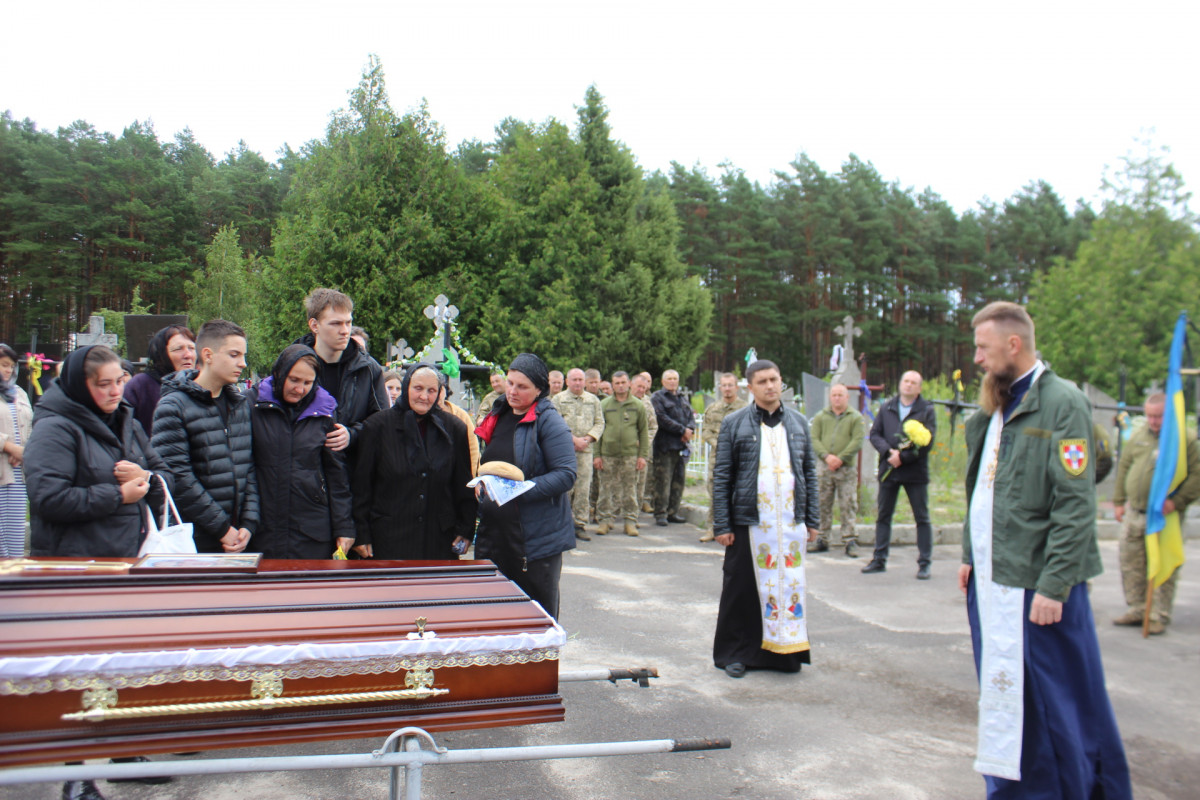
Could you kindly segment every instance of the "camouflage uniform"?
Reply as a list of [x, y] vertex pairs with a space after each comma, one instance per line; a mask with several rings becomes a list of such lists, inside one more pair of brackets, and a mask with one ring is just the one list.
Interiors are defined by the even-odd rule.
[[[857, 543], [856, 522], [858, 499], [858, 473], [856, 460], [865, 440], [865, 423], [862, 416], [856, 409], [849, 408], [839, 416], [829, 408], [822, 409], [813, 418], [811, 428], [814, 450], [817, 460], [820, 517], [819, 542], [827, 545], [832, 535], [832, 516], [834, 498], [837, 494], [841, 524], [841, 544]], [[824, 459], [829, 453], [839, 457], [844, 463], [838, 470], [831, 470]]]
[[[648, 476], [652, 475], [653, 465], [653, 454], [652, 449], [646, 460], [646, 468], [638, 475], [638, 493], [637, 497], [639, 509], [651, 514], [653, 503], [653, 480], [648, 480]], [[652, 443], [658, 429], [657, 417], [650, 399], [651, 395], [647, 394], [640, 399], [647, 410], [648, 434]]]
[[481, 424], [483, 419], [488, 415], [497, 399], [504, 395], [504, 392], [497, 391], [493, 390], [484, 396], [480, 403], [476, 418], [476, 423]]
[[647, 420], [644, 407], [639, 399], [630, 395], [623, 403], [613, 397], [606, 398], [601, 403], [605, 423], [603, 436], [596, 447], [596, 454], [602, 461], [599, 511], [600, 531], [607, 532], [606, 528], [615, 528], [619, 514], [625, 525], [625, 532], [636, 536], [638, 471], [637, 459], [646, 457], [650, 449]]
[[586, 391], [577, 396], [565, 390], [552, 398], [553, 403], [566, 422], [574, 437], [589, 436], [593, 442], [583, 451], [576, 451], [577, 465], [577, 477], [571, 496], [573, 515], [576, 528], [582, 528], [589, 520], [590, 491], [593, 470], [592, 459], [593, 444], [600, 439], [604, 429], [604, 419], [598, 397]]
[[[1148, 579], [1146, 559], [1145, 538], [1149, 494], [1158, 453], [1159, 439], [1146, 425], [1134, 432], [1122, 453], [1118, 466], [1113, 504], [1126, 506], [1119, 551], [1122, 579], [1130, 619], [1141, 620], [1145, 606]], [[1200, 496], [1200, 443], [1189, 432], [1187, 447], [1187, 477], [1171, 496], [1182, 521], [1188, 505]], [[1170, 621], [1179, 567], [1170, 578], [1153, 592], [1150, 621], [1166, 624]]]
[[718, 437], [723, 420], [730, 413], [746, 406], [748, 402], [739, 396], [731, 404], [721, 400], [710, 405], [705, 409], [702, 419], [702, 431], [701, 440], [708, 448], [707, 484], [709, 496], [709, 507], [706, 531], [704, 540], [708, 541], [713, 532], [712, 487]]

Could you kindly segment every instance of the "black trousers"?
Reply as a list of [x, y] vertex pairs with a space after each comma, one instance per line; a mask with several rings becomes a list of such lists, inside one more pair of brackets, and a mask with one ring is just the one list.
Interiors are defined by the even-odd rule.
[[519, 559], [492, 559], [497, 567], [505, 577], [512, 581], [533, 600], [539, 603], [548, 614], [556, 620], [559, 616], [560, 593], [559, 588], [563, 555], [559, 554], [528, 562], [524, 567]]
[[931, 563], [932, 529], [928, 506], [928, 484], [901, 484], [895, 481], [885, 481], [879, 484], [878, 497], [878, 515], [876, 524], [874, 560], [887, 562], [890, 545], [892, 521], [900, 489], [903, 485], [910, 502], [917, 527], [918, 563], [921, 567]]

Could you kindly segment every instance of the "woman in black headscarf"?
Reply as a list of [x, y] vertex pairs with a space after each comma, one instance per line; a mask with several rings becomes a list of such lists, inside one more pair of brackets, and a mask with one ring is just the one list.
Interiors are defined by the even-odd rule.
[[151, 338], [148, 348], [148, 364], [145, 371], [133, 376], [124, 387], [124, 399], [132, 406], [135, 419], [140, 423], [147, 436], [151, 435], [154, 413], [161, 397], [161, 383], [165, 376], [180, 370], [195, 368], [196, 361], [195, 335], [184, 325], [171, 325], [161, 329]]
[[173, 479], [164, 462], [152, 448], [144, 431], [134, 422], [130, 405], [121, 399], [126, 377], [118, 355], [105, 346], [90, 346], [71, 352], [64, 361], [60, 378], [49, 388], [35, 409], [33, 430], [24, 458], [31, 513], [32, 555], [46, 556], [136, 557], [144, 537], [146, 501], [158, 518], [164, 501], [159, 475], [173, 488]]
[[472, 479], [466, 425], [436, 407], [440, 385], [436, 368], [422, 362], [406, 370], [400, 395], [393, 407], [368, 417], [358, 438], [354, 477], [354, 514], [358, 538], [355, 549], [361, 556], [379, 559], [457, 559], [472, 536], [477, 505], [473, 491], [465, 485]]
[[316, 353], [308, 346], [295, 344], [282, 351], [268, 376], [251, 393], [252, 442], [260, 501], [260, 521], [247, 549], [275, 559], [331, 559], [336, 549], [347, 552], [355, 540], [351, 493], [343, 451], [335, 452], [325, 446], [325, 437], [335, 424], [336, 399], [315, 382], [319, 364]]
[[549, 375], [547, 366], [538, 356], [524, 352], [509, 365], [505, 396], [498, 398], [475, 432], [485, 443], [479, 473], [488, 474], [488, 462], [505, 462], [516, 466], [535, 487], [500, 507], [484, 494], [480, 507], [480, 519], [475, 546], [476, 557], [492, 559], [503, 573], [556, 619], [559, 613], [559, 582], [563, 552], [575, 546], [574, 526], [568, 496], [576, 478], [576, 457], [570, 429], [549, 399]]

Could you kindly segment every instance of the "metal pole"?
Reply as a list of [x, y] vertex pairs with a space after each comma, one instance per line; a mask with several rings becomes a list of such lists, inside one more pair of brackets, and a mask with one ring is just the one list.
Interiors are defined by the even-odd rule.
[[570, 758], [584, 758], [722, 749], [729, 749], [732, 743], [726, 738], [669, 739], [558, 745], [451, 750], [439, 748], [433, 750], [407, 749], [409, 739], [418, 748], [417, 737], [425, 738], [432, 743], [434, 739], [422, 729], [404, 729], [407, 752], [394, 752], [391, 742], [371, 753], [315, 756], [294, 756], [162, 761], [138, 763], [65, 765], [31, 767], [0, 770], [0, 785], [110, 778], [139, 778], [165, 775], [176, 776], [332, 769], [389, 768], [407, 767], [411, 764], [445, 765]]

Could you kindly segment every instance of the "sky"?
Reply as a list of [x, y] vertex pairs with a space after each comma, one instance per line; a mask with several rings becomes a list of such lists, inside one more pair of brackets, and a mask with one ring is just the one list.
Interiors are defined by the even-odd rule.
[[645, 171], [668, 170], [673, 161], [719, 176], [727, 163], [766, 185], [803, 152], [828, 172], [836, 172], [851, 154], [872, 163], [886, 181], [939, 194], [961, 213], [987, 198], [1000, 203], [1036, 179], [1048, 182], [1071, 209], [1079, 198], [1097, 207], [1102, 177], [1129, 152], [1147, 152], [1140, 140], [1171, 149], [1169, 158], [1193, 187], [1200, 181], [1200, 104], [1196, 103], [1194, 43], [1200, 24], [1200, 4], [1182, 2], [888, 2], [715, 2], [520, 0], [407, 0], [142, 2], [133, 0], [39, 2], [0, 0], [6, 34], [0, 52], [0, 108], [50, 131], [79, 119], [116, 134], [133, 121], [151, 121], [164, 142], [186, 127], [219, 159], [243, 141], [271, 160], [286, 143], [294, 149], [323, 136], [332, 111], [345, 106], [372, 53], [382, 59], [392, 106], [401, 113], [425, 101], [451, 147], [465, 139], [493, 140], [495, 126], [507, 116], [538, 123], [553, 117], [573, 126], [586, 89], [594, 83], [605, 99], [614, 136], [626, 144]]

